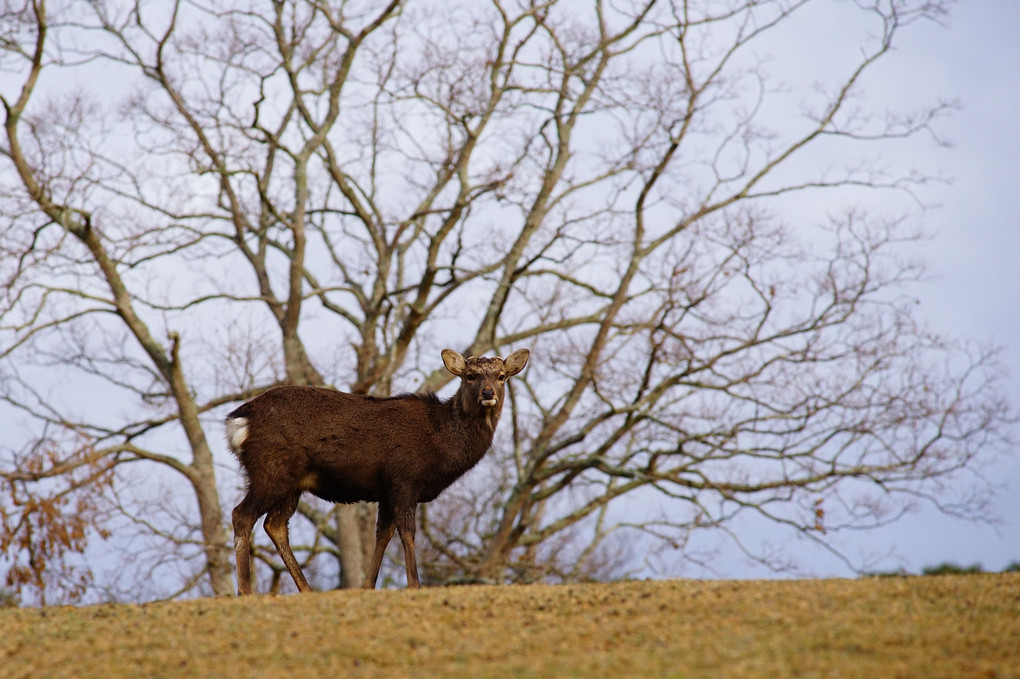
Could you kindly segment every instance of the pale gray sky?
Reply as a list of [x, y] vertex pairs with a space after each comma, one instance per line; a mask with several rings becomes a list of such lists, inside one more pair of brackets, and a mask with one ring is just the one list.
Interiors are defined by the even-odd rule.
[[[1010, 398], [1014, 408], [1020, 406], [1020, 232], [1016, 211], [1017, 195], [1020, 191], [1020, 124], [1017, 113], [1020, 102], [1020, 2], [1009, 0], [971, 0], [958, 3], [944, 28], [932, 24], [910, 32], [901, 43], [896, 62], [901, 68], [891, 85], [903, 88], [905, 101], [920, 96], [919, 104], [938, 96], [959, 100], [963, 108], [938, 127], [953, 144], [951, 151], [932, 152], [932, 160], [955, 181], [937, 194], [942, 207], [926, 215], [924, 222], [938, 234], [930, 249], [929, 261], [939, 280], [921, 289], [921, 315], [943, 334], [987, 341], [1002, 347]], [[1015, 453], [987, 470], [991, 480], [1006, 485], [996, 505], [1003, 523], [995, 528], [951, 519], [929, 509], [885, 529], [864, 534], [857, 540], [877, 550], [894, 549], [903, 556], [908, 571], [948, 560], [963, 564], [981, 563], [989, 570], [1000, 570], [1012, 561], [1020, 561], [1020, 458]], [[1020, 439], [1020, 427], [1014, 427], [1015, 435]]]
[[[937, 236], [926, 252], [939, 280], [919, 290], [922, 317], [941, 333], [1001, 345], [1013, 408], [1020, 407], [1020, 274], [1014, 262], [1020, 255], [1020, 230], [1014, 212], [1015, 195], [1020, 191], [1020, 123], [1015, 112], [1020, 99], [1020, 0], [963, 0], [957, 4], [945, 27], [927, 24], [905, 33], [888, 70], [883, 64], [877, 94], [896, 93], [897, 104], [920, 107], [941, 97], [959, 100], [964, 108], [938, 125], [941, 133], [955, 145], [951, 150], [933, 149], [918, 152], [917, 166], [940, 168], [955, 181], [936, 193], [942, 207], [925, 215], [925, 223]], [[1013, 454], [987, 469], [989, 478], [1004, 486], [995, 505], [1002, 523], [995, 527], [954, 520], [930, 508], [883, 529], [853, 535], [848, 552], [895, 553], [900, 558], [888, 560], [883, 566], [917, 571], [924, 566], [952, 560], [961, 564], [979, 563], [993, 571], [1020, 560], [1020, 456]], [[804, 569], [817, 575], [850, 575], [832, 560], [808, 558]], [[720, 575], [747, 577], [764, 574], [758, 569], [744, 569], [735, 563], [721, 570]], [[1020, 425], [1014, 435], [1020, 440]]]

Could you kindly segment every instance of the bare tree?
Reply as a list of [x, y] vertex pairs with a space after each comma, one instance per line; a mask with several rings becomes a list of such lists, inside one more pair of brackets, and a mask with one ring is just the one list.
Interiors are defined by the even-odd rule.
[[[446, 344], [476, 355], [527, 343], [534, 362], [508, 399], [507, 426], [486, 466], [423, 516], [423, 570], [429, 580], [585, 579], [636, 566], [619, 546], [638, 535], [679, 547], [700, 528], [733, 533], [736, 517], [753, 514], [826, 545], [836, 530], [879, 525], [919, 498], [940, 504], [958, 481], [1004, 444], [1009, 415], [997, 389], [993, 352], [970, 350], [933, 335], [918, 322], [909, 293], [924, 269], [909, 259], [914, 219], [884, 209], [886, 195], [922, 201], [933, 175], [862, 161], [861, 152], [932, 134], [946, 103], [898, 116], [869, 105], [860, 90], [904, 29], [945, 13], [943, 2], [896, 0], [832, 5], [819, 1], [359, 2], [197, 0], [166, 2], [5, 2], [2, 56], [5, 133], [0, 170], [3, 293], [0, 321], [3, 402], [25, 425], [23, 451], [57, 426], [85, 444], [55, 449], [28, 471], [11, 452], [2, 477], [25, 494], [77, 472], [74, 492], [102, 498], [131, 486], [141, 467], [171, 471], [194, 503], [179, 532], [126, 500], [115, 507], [182, 549], [203, 592], [232, 592], [222, 497], [240, 497], [233, 466], [217, 471], [223, 408], [274, 384], [334, 384], [358, 393], [388, 395], [394, 389], [443, 389], [449, 378], [429, 360]], [[816, 90], [771, 75], [760, 55], [789, 46], [800, 16], [819, 7], [845, 13], [845, 44], [826, 45], [838, 57]], [[336, 517], [305, 504], [307, 573], [332, 553], [346, 582], [360, 581], [371, 510], [352, 506]], [[638, 507], [652, 497], [669, 511], [652, 517]], [[796, 209], [808, 197], [832, 216]], [[983, 511], [976, 494], [965, 511]], [[5, 555], [25, 548], [7, 540]]]

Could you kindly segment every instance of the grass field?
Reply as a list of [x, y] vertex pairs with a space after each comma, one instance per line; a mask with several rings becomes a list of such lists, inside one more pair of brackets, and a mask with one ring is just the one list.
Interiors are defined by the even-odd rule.
[[459, 587], [406, 591], [341, 591], [293, 596], [213, 599], [151, 604], [0, 610], [0, 677], [304, 677], [954, 677], [1020, 677], [1020, 573], [932, 577], [789, 581], [666, 581], [562, 586]]

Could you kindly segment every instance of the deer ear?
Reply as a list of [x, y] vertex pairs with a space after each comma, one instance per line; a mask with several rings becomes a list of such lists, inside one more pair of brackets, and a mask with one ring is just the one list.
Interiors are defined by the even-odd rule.
[[453, 374], [457, 376], [462, 376], [466, 369], [466, 362], [462, 355], [451, 349], [444, 349], [441, 353], [442, 359], [447, 369]]
[[504, 360], [504, 367], [508, 376], [514, 375], [520, 372], [526, 365], [530, 356], [530, 351], [527, 349], [521, 349], [514, 352]]

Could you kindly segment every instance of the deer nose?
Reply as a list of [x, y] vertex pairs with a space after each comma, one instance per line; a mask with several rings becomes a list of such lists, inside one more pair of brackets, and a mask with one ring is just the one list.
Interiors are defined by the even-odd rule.
[[493, 389], [483, 389], [481, 393], [483, 400], [493, 400], [495, 396]]

